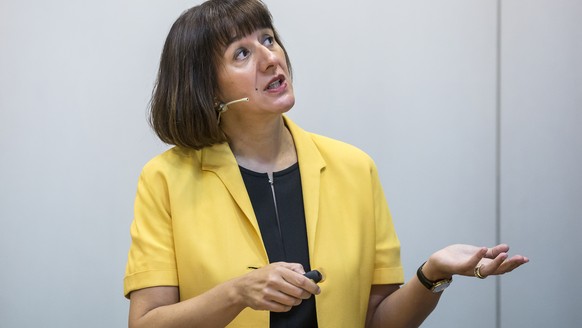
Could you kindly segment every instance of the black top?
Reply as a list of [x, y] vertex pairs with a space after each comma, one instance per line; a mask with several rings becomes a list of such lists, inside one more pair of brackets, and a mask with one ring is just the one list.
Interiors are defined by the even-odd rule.
[[[267, 173], [259, 173], [240, 167], [241, 173], [254, 210], [269, 259], [270, 263], [282, 261], [302, 264], [306, 272], [310, 270], [309, 257], [301, 182], [298, 162], [286, 169], [273, 173], [273, 181], [269, 181]], [[270, 327], [274, 328], [285, 327], [317, 327], [317, 320], [315, 306], [315, 296], [294, 307], [288, 312], [282, 313], [270, 312]]]

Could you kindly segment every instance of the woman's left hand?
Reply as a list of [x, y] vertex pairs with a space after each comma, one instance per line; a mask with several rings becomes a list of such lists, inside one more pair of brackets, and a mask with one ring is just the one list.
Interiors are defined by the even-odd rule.
[[509, 246], [505, 244], [498, 245], [491, 248], [460, 244], [455, 244], [442, 249], [431, 255], [429, 259], [423, 268], [423, 272], [429, 279], [434, 281], [452, 277], [452, 275], [477, 276], [484, 278], [491, 275], [500, 275], [509, 272], [530, 261], [528, 258], [521, 255], [515, 255], [510, 258], [508, 256]]

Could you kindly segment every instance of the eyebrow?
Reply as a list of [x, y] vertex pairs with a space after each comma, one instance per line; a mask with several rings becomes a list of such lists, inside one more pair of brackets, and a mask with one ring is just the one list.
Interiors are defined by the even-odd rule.
[[[243, 36], [238, 35], [234, 34], [236, 35], [230, 37], [227, 41], [227, 47], [231, 45], [233, 43], [245, 37], [247, 35], [241, 35]], [[248, 33], [250, 34], [254, 33], [254, 32], [262, 30], [263, 31], [269, 31], [274, 34], [273, 29], [270, 27], [261, 27], [256, 29], [255, 30], [255, 31]]]

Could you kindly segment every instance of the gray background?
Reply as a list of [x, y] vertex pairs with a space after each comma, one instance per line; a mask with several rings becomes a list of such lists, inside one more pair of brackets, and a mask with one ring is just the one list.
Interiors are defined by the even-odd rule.
[[[512, 274], [496, 279], [458, 277], [424, 327], [577, 327], [582, 320], [581, 238], [582, 230], [582, 2], [574, 0], [525, 0], [277, 1], [267, 1], [294, 65], [297, 104], [289, 115], [308, 130], [352, 143], [368, 152], [376, 160], [401, 241], [407, 280], [432, 252], [451, 243], [491, 245], [500, 239], [531, 258], [531, 263]], [[196, 1], [145, 1], [0, 0], [0, 327], [125, 327], [129, 303], [122, 296], [122, 280], [129, 242], [129, 228], [138, 173], [147, 160], [167, 148], [153, 136], [146, 122], [146, 110], [163, 42], [172, 22]]]

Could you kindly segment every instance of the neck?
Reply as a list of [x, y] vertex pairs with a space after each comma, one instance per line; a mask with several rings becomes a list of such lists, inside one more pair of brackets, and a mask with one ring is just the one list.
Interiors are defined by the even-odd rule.
[[235, 122], [224, 122], [223, 129], [229, 139], [229, 145], [239, 165], [248, 169], [258, 172], [265, 172], [270, 174], [284, 169], [294, 164], [297, 160], [293, 139], [289, 131], [284, 124], [283, 117], [279, 115], [270, 120], [258, 122], [245, 122], [241, 121]]

